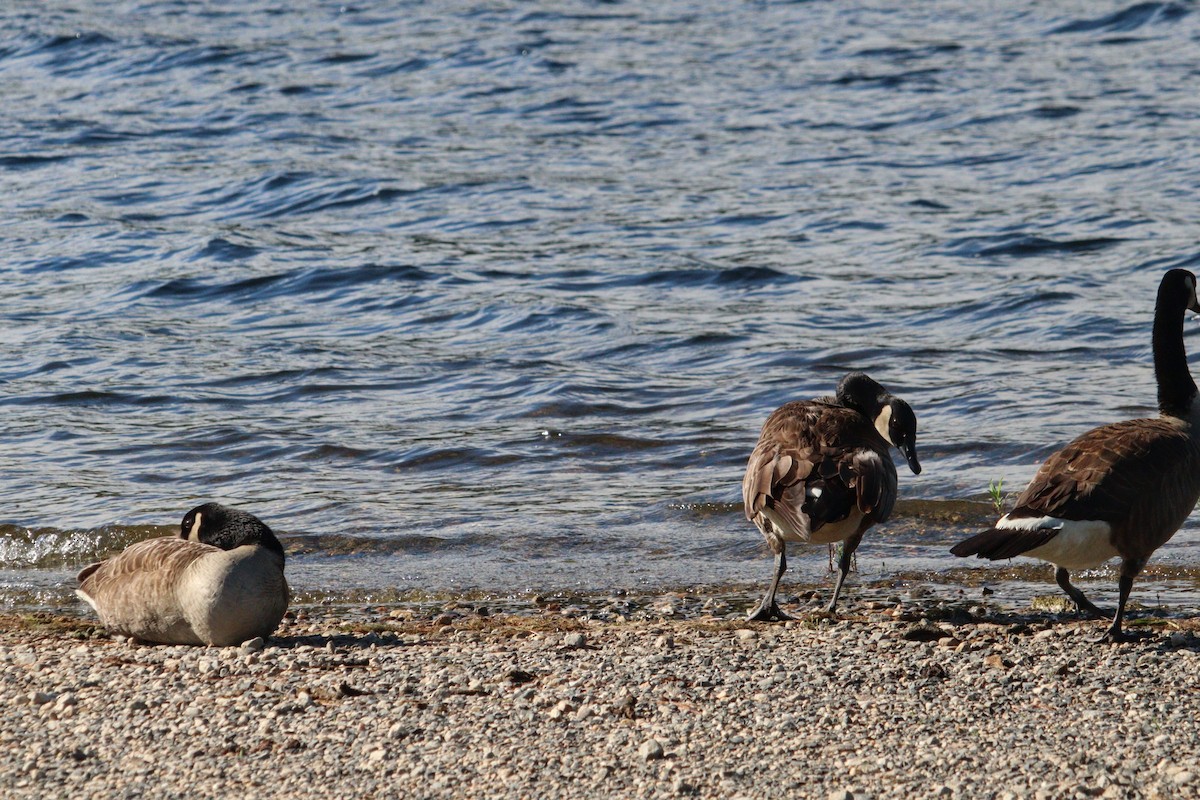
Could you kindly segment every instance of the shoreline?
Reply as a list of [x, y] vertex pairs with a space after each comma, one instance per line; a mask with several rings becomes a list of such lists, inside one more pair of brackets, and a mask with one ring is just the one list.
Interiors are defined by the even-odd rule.
[[852, 599], [836, 620], [818, 613], [787, 624], [747, 623], [718, 608], [680, 605], [672, 616], [602, 621], [552, 600], [519, 615], [456, 601], [441, 608], [300, 606], [264, 646], [217, 648], [140, 645], [108, 637], [89, 619], [43, 613], [0, 616], [1, 784], [14, 797], [136, 797], [151, 783], [156, 796], [330, 797], [347, 796], [567, 798], [580, 797], [997, 797], [1177, 797], [1200, 789], [1199, 723], [1185, 700], [1200, 689], [1200, 617], [1138, 612], [1131, 622], [1140, 639], [1120, 646], [1089, 643], [1105, 623], [1077, 621], [1072, 615], [1005, 611], [932, 595], [911, 598]]

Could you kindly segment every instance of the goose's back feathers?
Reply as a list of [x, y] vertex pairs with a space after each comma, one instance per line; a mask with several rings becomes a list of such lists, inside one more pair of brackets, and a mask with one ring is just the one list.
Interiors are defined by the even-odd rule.
[[[1197, 463], [1197, 446], [1187, 429], [1178, 419], [1162, 418], [1129, 420], [1099, 427], [1084, 433], [1047, 459], [1029, 485], [1018, 498], [1009, 519], [1049, 516], [1070, 520], [1102, 520], [1115, 525], [1132, 518], [1146, 520], [1146, 515], [1163, 506], [1163, 481], [1178, 477], [1184, 483], [1196, 483], [1185, 466]], [[1164, 473], [1163, 464], [1174, 465]]]
[[743, 482], [743, 500], [746, 517], [761, 524], [764, 516], [776, 524], [784, 538], [796, 541], [818, 541], [813, 536], [824, 527], [855, 516], [857, 523], [843, 534], [839, 532], [834, 541], [854, 533], [863, 517], [870, 517], [872, 522], [883, 522], [890, 516], [897, 494], [897, 474], [885, 442], [868, 419], [858, 412], [826, 399], [788, 403], [776, 410], [765, 422], [757, 445], [752, 453]]

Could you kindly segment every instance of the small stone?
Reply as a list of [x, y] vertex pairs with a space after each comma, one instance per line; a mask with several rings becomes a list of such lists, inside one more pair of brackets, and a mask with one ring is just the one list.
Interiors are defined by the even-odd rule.
[[1058, 614], [1066, 614], [1073, 613], [1075, 609], [1074, 603], [1068, 598], [1058, 595], [1040, 595], [1032, 598], [1030, 605], [1031, 610], [1035, 612]]
[[1181, 785], [1193, 782], [1195, 775], [1190, 771], [1185, 769], [1176, 772], [1170, 776], [1171, 782], [1177, 785]]
[[263, 650], [265, 646], [265, 640], [261, 637], [255, 637], [244, 642], [240, 645], [240, 649], [244, 652], [255, 652]]
[[536, 680], [536, 675], [530, 672], [523, 670], [514, 668], [509, 670], [505, 675], [505, 680], [510, 683], [517, 685], [528, 683]]
[[843, 789], [832, 791], [829, 796], [829, 800], [854, 800], [854, 795], [851, 791]]
[[371, 751], [368, 755], [368, 762], [377, 763], [383, 761], [387, 755], [387, 750], [380, 748]]
[[639, 747], [639, 756], [642, 760], [647, 762], [664, 758], [665, 754], [662, 744], [655, 739], [649, 739]]
[[695, 787], [686, 781], [681, 777], [677, 777], [672, 783], [672, 792], [677, 795], [687, 795], [695, 793]]
[[758, 639], [758, 633], [751, 629], [743, 628], [735, 631], [735, 635], [739, 640], [746, 641], [754, 640]]
[[675, 648], [675, 640], [671, 635], [667, 634], [658, 637], [655, 642], [655, 647], [659, 649], [669, 650]]
[[147, 704], [141, 700], [133, 700], [128, 706], [129, 711], [144, 711], [148, 709]]
[[55, 699], [57, 695], [51, 692], [35, 692], [30, 695], [30, 701], [32, 705], [41, 706], [51, 702]]
[[559, 701], [551, 711], [550, 714], [552, 718], [558, 718], [575, 712], [578, 708], [571, 702], [566, 699]]
[[919, 669], [918, 673], [920, 677], [928, 679], [945, 679], [949, 676], [943, 665], [937, 662], [928, 662]]
[[636, 719], [636, 698], [631, 694], [626, 693], [619, 698], [613, 705], [612, 710], [615, 715], [629, 719]]
[[585, 634], [578, 632], [574, 632], [566, 635], [563, 641], [565, 647], [569, 649], [581, 649], [587, 647], [587, 640]]

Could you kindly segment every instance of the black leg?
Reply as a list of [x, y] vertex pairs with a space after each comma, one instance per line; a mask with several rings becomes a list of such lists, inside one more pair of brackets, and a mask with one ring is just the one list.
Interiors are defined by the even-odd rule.
[[847, 539], [843, 544], [842, 553], [839, 560], [839, 574], [832, 599], [826, 609], [827, 613], [834, 613], [844, 581], [849, 571], [853, 555], [862, 538], [863, 532], [859, 531]]
[[780, 610], [776, 602], [775, 598], [779, 583], [786, 569], [786, 544], [780, 541], [780, 549], [776, 555], [774, 575], [765, 595], [758, 605], [748, 614], [748, 621], [769, 621], [773, 619], [788, 620], [793, 618]]
[[1092, 618], [1098, 619], [1107, 616], [1101, 610], [1085, 597], [1081, 590], [1070, 583], [1068, 570], [1063, 567], [1058, 567], [1055, 576], [1058, 585], [1071, 599], [1076, 605], [1079, 612], [1087, 614]]
[[1145, 565], [1145, 559], [1132, 561], [1126, 560], [1122, 562], [1121, 571], [1119, 579], [1119, 599], [1117, 611], [1110, 626], [1104, 634], [1092, 641], [1118, 643], [1129, 641], [1133, 638], [1122, 630], [1122, 624], [1123, 616], [1132, 587], [1134, 579]]

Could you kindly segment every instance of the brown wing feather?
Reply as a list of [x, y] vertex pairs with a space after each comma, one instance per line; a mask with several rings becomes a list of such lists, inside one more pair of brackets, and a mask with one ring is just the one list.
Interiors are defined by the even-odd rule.
[[[798, 531], [807, 531], [810, 523], [796, 512], [804, 506], [806, 487], [819, 482], [833, 496], [852, 496], [859, 509], [874, 521], [883, 521], [890, 515], [896, 498], [897, 476], [886, 443], [870, 423], [858, 413], [829, 401], [790, 402], [775, 411], [765, 422], [757, 445], [750, 457], [743, 482], [743, 503], [747, 518], [753, 520], [768, 503]], [[822, 519], [813, 521], [817, 528], [822, 523], [844, 518], [852, 510], [847, 506]]]
[[853, 485], [856, 490], [856, 502], [859, 509], [876, 522], [884, 522], [889, 518], [896, 500], [898, 480], [894, 466], [889, 458], [881, 464], [877, 451], [860, 451], [855, 454], [853, 465], [854, 481]]
[[163, 537], [143, 541], [130, 546], [119, 554], [100, 563], [90, 565], [79, 573], [80, 589], [98, 603], [103, 603], [113, 590], [120, 585], [122, 593], [132, 595], [137, 594], [129, 588], [138, 582], [160, 582], [164, 576], [177, 575], [188, 565], [206, 553], [219, 551], [210, 545], [185, 540], [174, 537]]
[[1018, 499], [1010, 518], [1050, 516], [1071, 520], [1093, 519], [1118, 524], [1128, 520], [1134, 509], [1162, 501], [1165, 464], [1185, 464], [1194, 449], [1186, 432], [1166, 419], [1137, 419], [1099, 427], [1078, 437], [1048, 459]]

